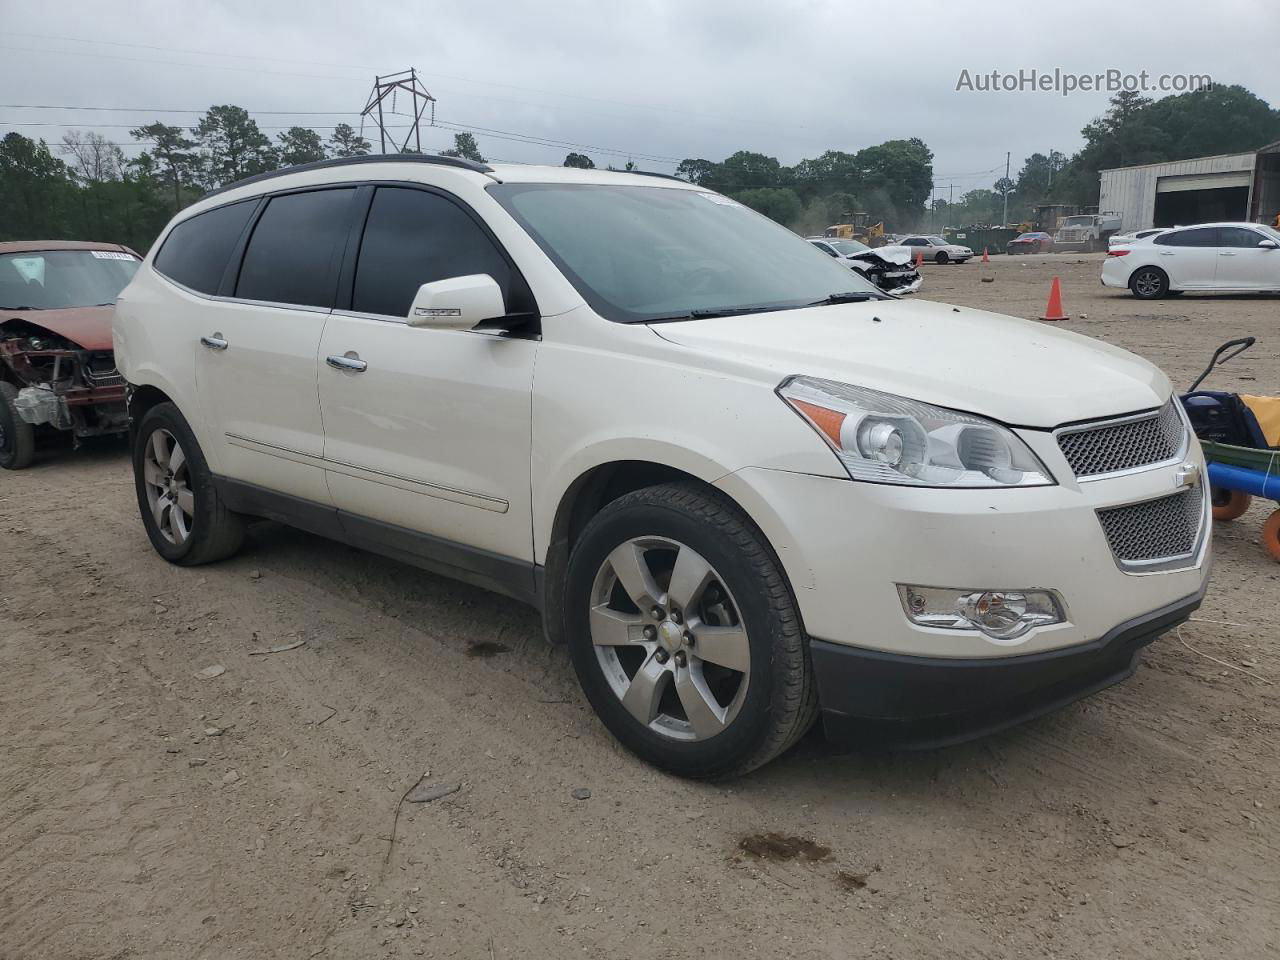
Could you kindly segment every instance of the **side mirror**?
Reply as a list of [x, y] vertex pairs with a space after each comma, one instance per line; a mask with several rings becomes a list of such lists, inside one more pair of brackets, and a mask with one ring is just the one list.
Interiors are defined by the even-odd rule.
[[408, 325], [412, 327], [459, 330], [470, 330], [484, 321], [498, 319], [507, 314], [500, 286], [492, 277], [486, 274], [480, 274], [451, 278], [421, 285], [411, 305], [407, 318]]
[[1258, 242], [1258, 247], [1266, 249], [1275, 249], [1280, 247], [1280, 243], [1270, 239], [1264, 239]]

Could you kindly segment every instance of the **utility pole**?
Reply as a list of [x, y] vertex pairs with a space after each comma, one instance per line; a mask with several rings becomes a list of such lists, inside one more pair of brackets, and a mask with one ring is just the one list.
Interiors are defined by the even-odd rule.
[[[384, 76], [375, 76], [375, 82], [361, 116], [375, 117], [379, 128], [381, 153], [387, 153], [388, 141], [397, 153], [405, 152], [412, 138], [416, 152], [422, 153], [421, 134], [421, 124], [423, 115], [429, 103], [431, 110], [429, 125], [434, 127], [434, 105], [436, 100], [426, 89], [416, 75], [415, 68]], [[388, 127], [385, 121], [385, 115], [396, 115], [396, 100], [398, 92], [405, 92], [412, 100], [412, 122], [398, 148], [392, 126]]]
[[1007, 227], [1008, 223], [1008, 192], [1010, 168], [1010, 159], [1011, 153], [1007, 151], [1006, 158], [1006, 171], [1004, 181], [1003, 214], [1002, 227]]

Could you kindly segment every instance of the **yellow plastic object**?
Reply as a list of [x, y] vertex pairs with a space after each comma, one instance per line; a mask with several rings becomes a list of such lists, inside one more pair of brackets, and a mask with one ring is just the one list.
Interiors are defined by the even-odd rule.
[[1258, 423], [1268, 446], [1273, 448], [1280, 447], [1280, 397], [1267, 397], [1244, 395], [1240, 395], [1241, 401], [1250, 409]]

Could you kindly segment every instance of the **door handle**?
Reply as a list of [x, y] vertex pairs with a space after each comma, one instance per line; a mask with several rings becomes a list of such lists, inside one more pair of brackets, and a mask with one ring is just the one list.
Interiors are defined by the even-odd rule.
[[1231, 252], [1221, 251], [1218, 256], [1227, 257], [1233, 257], [1237, 255]]
[[222, 338], [221, 333], [216, 333], [211, 336], [202, 336], [199, 341], [203, 346], [217, 350], [226, 350], [229, 344], [227, 340]]
[[345, 356], [328, 356], [325, 361], [333, 368], [345, 371], [356, 372], [364, 372], [367, 368], [367, 363], [357, 357]]
[[1175, 254], [1171, 251], [1161, 251], [1160, 254], [1162, 256], [1174, 256]]

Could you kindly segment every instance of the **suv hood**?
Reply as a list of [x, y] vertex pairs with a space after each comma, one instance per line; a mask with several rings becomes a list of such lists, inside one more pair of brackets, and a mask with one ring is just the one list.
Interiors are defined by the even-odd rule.
[[113, 349], [111, 326], [113, 307], [108, 305], [58, 309], [22, 310], [0, 309], [0, 329], [10, 320], [20, 320], [31, 326], [37, 326], [72, 342], [83, 349], [94, 351], [108, 351]]
[[1012, 425], [1046, 429], [1076, 421], [1103, 418], [1161, 406], [1172, 392], [1169, 380], [1156, 366], [1120, 348], [1040, 323], [979, 310], [926, 301], [891, 300], [661, 324], [652, 329], [664, 339], [775, 377], [780, 382], [788, 375], [809, 375], [862, 386], [988, 417]]

